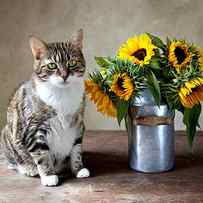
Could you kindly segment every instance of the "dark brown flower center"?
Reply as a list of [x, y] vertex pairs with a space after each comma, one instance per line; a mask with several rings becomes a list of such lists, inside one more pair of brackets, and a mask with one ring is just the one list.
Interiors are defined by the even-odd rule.
[[192, 92], [198, 92], [202, 89], [203, 89], [202, 86], [203, 88], [203, 85], [199, 86], [196, 87], [192, 88], [191, 87]]
[[146, 55], [146, 49], [142, 48], [143, 49], [140, 49], [133, 53], [132, 56], [136, 57], [138, 60], [143, 61]]
[[175, 55], [177, 59], [178, 63], [179, 64], [180, 64], [185, 60], [186, 56], [186, 54], [184, 50], [180, 47], [176, 47], [175, 50]]
[[124, 81], [123, 78], [119, 77], [117, 81], [117, 84], [119, 88], [121, 91], [125, 90], [125, 88], [123, 86]]

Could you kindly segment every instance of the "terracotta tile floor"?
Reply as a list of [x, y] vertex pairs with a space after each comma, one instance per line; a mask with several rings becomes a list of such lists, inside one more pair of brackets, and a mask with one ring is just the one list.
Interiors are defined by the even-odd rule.
[[39, 203], [43, 202], [48, 203], [58, 203], [62, 202], [67, 203], [146, 203], [150, 202], [155, 203], [199, 203], [203, 202], [203, 136], [198, 137], [195, 144], [195, 154], [191, 157], [187, 152], [186, 138], [182, 135], [176, 136], [176, 167], [174, 171], [160, 174], [144, 174], [133, 171], [128, 168], [127, 155], [127, 137], [124, 132], [104, 132], [88, 132], [84, 142], [85, 159], [86, 165], [91, 171], [92, 177], [83, 180], [70, 177], [61, 178], [61, 185], [57, 187], [44, 187], [40, 185], [39, 178], [30, 178], [19, 175], [15, 172], [7, 169], [3, 162], [3, 158], [0, 159], [0, 203], [29, 203], [34, 202]]

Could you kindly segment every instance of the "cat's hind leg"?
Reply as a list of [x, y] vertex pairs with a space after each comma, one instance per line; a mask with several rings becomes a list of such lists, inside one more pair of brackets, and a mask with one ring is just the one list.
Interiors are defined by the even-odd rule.
[[17, 166], [17, 170], [20, 174], [28, 176], [33, 177], [38, 175], [38, 171], [36, 165], [34, 164], [28, 164], [30, 165], [26, 164], [28, 165], [19, 165]]
[[3, 150], [6, 160], [8, 168], [9, 169], [16, 170], [21, 174], [28, 176], [35, 176], [39, 173], [38, 172], [37, 168], [32, 158], [28, 152], [25, 148], [25, 147], [19, 140], [15, 141], [17, 142], [11, 141], [12, 136], [10, 128], [8, 126], [4, 126], [6, 127], [2, 130], [1, 139], [1, 141]]

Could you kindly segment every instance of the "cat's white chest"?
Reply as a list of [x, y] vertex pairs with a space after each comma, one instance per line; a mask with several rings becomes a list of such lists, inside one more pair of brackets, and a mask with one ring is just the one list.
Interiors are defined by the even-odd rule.
[[74, 79], [70, 79], [70, 85], [64, 88], [59, 88], [55, 86], [54, 86], [48, 82], [44, 83], [37, 83], [36, 85], [36, 89], [37, 93], [41, 100], [47, 104], [47, 105], [51, 106], [60, 113], [66, 115], [70, 114], [70, 115], [75, 113], [79, 107], [81, 102], [83, 98], [84, 90], [84, 85], [83, 78], [78, 79], [72, 78]]
[[36, 86], [37, 93], [41, 100], [45, 102], [48, 105], [54, 108], [57, 114], [57, 115], [49, 120], [50, 128], [50, 132], [48, 136], [48, 143], [50, 150], [56, 157], [63, 158], [69, 155], [76, 139], [78, 135], [79, 129], [76, 127], [71, 127], [72, 117], [78, 110], [83, 99], [84, 89], [83, 78], [77, 79], [72, 78], [70, 85], [65, 88], [61, 88], [55, 87], [47, 83], [38, 83]]
[[70, 127], [69, 122], [62, 116], [57, 116], [51, 119], [50, 120], [50, 133], [48, 136], [48, 143], [51, 153], [53, 154], [60, 159], [62, 159], [69, 155], [72, 149], [74, 143], [78, 135], [78, 129], [75, 127]]

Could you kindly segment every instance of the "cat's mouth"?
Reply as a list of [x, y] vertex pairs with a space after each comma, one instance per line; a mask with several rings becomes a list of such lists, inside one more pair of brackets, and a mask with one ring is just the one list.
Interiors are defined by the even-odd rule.
[[63, 87], [61, 88], [66, 87], [70, 84], [70, 82], [66, 80], [67, 81], [62, 81], [58, 83], [53, 84], [57, 86], [59, 87]]
[[60, 84], [65, 85], [69, 84], [70, 82], [67, 80], [60, 82]]
[[49, 81], [52, 85], [60, 88], [64, 88], [70, 85], [70, 80], [69, 82], [68, 78], [65, 80], [60, 77], [56, 77], [52, 76], [49, 78]]

